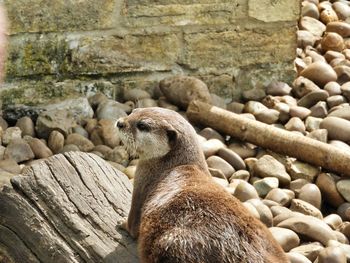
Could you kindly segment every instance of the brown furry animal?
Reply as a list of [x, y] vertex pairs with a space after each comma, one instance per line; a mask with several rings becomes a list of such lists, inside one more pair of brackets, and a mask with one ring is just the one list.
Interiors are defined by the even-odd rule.
[[268, 229], [258, 220], [253, 217], [238, 200], [213, 181], [208, 171], [204, 156], [198, 143], [195, 130], [183, 117], [176, 112], [160, 108], [135, 109], [131, 115], [117, 122], [122, 140], [130, 152], [139, 156], [135, 178], [131, 209], [129, 214], [126, 228], [134, 238], [138, 238], [140, 259], [144, 263], [284, 263], [288, 261], [282, 249], [274, 239]]

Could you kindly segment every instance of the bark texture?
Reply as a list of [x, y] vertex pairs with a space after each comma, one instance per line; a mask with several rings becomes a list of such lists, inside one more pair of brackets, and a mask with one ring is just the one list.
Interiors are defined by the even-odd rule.
[[350, 153], [337, 148], [328, 144], [287, 131], [256, 121], [245, 118], [239, 115], [211, 105], [198, 101], [192, 101], [187, 110], [187, 115], [190, 121], [210, 127], [220, 132], [265, 148], [269, 149], [278, 153], [284, 154], [298, 159], [343, 175], [350, 176]]
[[129, 237], [127, 233], [118, 227], [118, 223], [126, 217], [130, 207], [132, 186], [126, 176], [95, 155], [78, 152], [71, 152], [53, 156], [44, 161], [36, 163], [25, 169], [23, 175], [16, 176], [11, 179], [11, 185], [4, 185], [0, 191], [0, 262], [42, 262], [46, 263], [55, 262], [69, 263], [84, 262], [112, 262], [129, 263], [138, 262], [136, 254], [136, 243]]

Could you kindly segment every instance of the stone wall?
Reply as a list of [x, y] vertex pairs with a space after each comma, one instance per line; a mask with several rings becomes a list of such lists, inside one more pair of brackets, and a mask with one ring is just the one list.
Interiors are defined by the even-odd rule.
[[185, 74], [199, 77], [207, 83], [211, 91], [228, 98], [238, 99], [242, 90], [265, 84], [272, 79], [289, 81], [294, 78], [293, 63], [296, 47], [296, 25], [299, 14], [299, 0], [98, 0], [54, 0], [50, 1], [34, 0], [3, 0], [8, 12], [11, 24], [6, 83], [0, 92], [3, 104], [19, 103], [36, 104], [51, 97], [60, 98], [79, 92], [89, 93], [101, 90], [111, 97], [117, 97], [126, 89], [134, 87], [152, 89], [162, 78], [175, 74]]

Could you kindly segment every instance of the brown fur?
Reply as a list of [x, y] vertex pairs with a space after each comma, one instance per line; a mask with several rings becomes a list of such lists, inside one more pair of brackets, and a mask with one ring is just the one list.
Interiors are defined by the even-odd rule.
[[[143, 156], [139, 161], [135, 177], [132, 204], [127, 223], [127, 229], [134, 238], [138, 238], [140, 259], [142, 263], [273, 263], [281, 263], [288, 262], [281, 247], [276, 242], [267, 228], [250, 214], [240, 202], [212, 180], [207, 168], [203, 154], [198, 144], [195, 132], [191, 125], [175, 112], [158, 108], [149, 108], [136, 111], [122, 120], [124, 127], [120, 128], [122, 137], [125, 144]], [[137, 123], [141, 120], [150, 123], [147, 133], [151, 136], [156, 134], [167, 138], [168, 145], [164, 145], [164, 149], [170, 149], [165, 155], [149, 159], [144, 151], [152, 151], [152, 145], [147, 149], [138, 149], [136, 141], [144, 137], [137, 128]]]

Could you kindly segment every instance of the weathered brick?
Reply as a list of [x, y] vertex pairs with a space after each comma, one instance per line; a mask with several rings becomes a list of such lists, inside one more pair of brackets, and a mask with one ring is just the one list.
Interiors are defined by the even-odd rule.
[[124, 37], [110, 36], [101, 37], [93, 36], [71, 36], [68, 39], [62, 35], [49, 34], [42, 37], [36, 35], [27, 37], [23, 36], [11, 39], [11, 43], [7, 65], [7, 74], [9, 78], [16, 77], [23, 77], [33, 75], [84, 75], [103, 74], [129, 72], [158, 71], [171, 70], [178, 59], [180, 51], [180, 42], [179, 37], [175, 34], [128, 35]]
[[301, 6], [299, 1], [283, 0], [248, 0], [248, 13], [250, 17], [266, 22], [290, 21], [295, 21], [299, 18], [300, 10]]
[[246, 0], [233, 0], [229, 1], [220, 1], [216, 3], [206, 3], [184, 4], [166, 4], [162, 5], [158, 3], [156, 5], [152, 4], [146, 5], [139, 5], [129, 6], [124, 14], [125, 16], [125, 22], [127, 26], [136, 26], [138, 27], [164, 25], [178, 26], [199, 25], [207, 25], [230, 24], [233, 20], [242, 18], [247, 16]]
[[221, 69], [229, 67], [242, 67], [254, 64], [275, 63], [278, 61], [284, 61], [289, 60], [295, 57], [296, 42], [295, 35], [295, 30], [294, 26], [290, 26], [277, 29], [275, 28], [260, 28], [250, 29], [238, 28], [232, 31], [214, 32], [194, 33], [185, 35], [185, 53], [182, 62], [192, 69], [205, 68], [216, 68]]
[[10, 40], [6, 69], [8, 78], [31, 76], [32, 75], [55, 75], [60, 74], [62, 64], [67, 55], [68, 49], [64, 36], [56, 35], [45, 36], [37, 35], [23, 35], [25, 36], [13, 37]]
[[81, 1], [75, 0], [71, 1], [61, 0], [48, 1], [36, 0], [4, 0], [4, 3], [7, 9], [9, 17], [11, 21], [11, 34], [15, 34], [21, 32], [43, 32], [62, 31], [85, 30], [90, 30], [103, 29], [112, 27], [114, 19], [114, 10], [117, 1], [113, 0], [87, 0]]
[[151, 34], [149, 35], [128, 35], [124, 37], [111, 36], [101, 37], [91, 37], [89, 36], [71, 40], [70, 43], [72, 47], [71, 51], [70, 61], [66, 62], [67, 71], [74, 74], [101, 74], [129, 72], [156, 71], [170, 70], [177, 60], [180, 52], [180, 38], [175, 34]]

